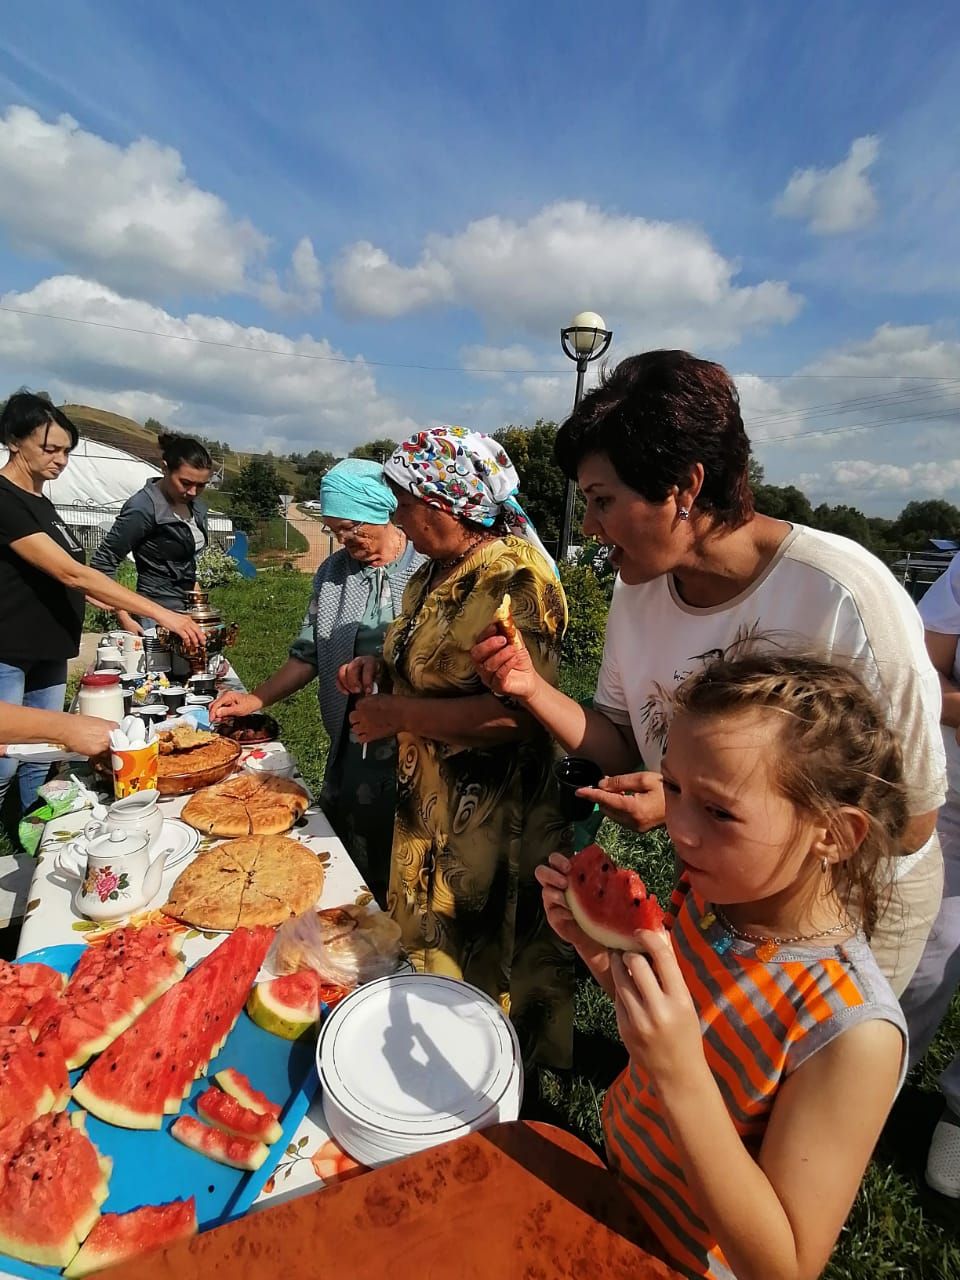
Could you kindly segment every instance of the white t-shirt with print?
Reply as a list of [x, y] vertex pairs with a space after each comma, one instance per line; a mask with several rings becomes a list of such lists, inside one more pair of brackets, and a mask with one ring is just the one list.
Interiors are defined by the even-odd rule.
[[[754, 636], [768, 646], [848, 661], [888, 711], [890, 723], [901, 736], [911, 815], [926, 813], [943, 804], [946, 782], [943, 744], [939, 727], [940, 683], [924, 646], [922, 625], [915, 605], [880, 560], [849, 539], [795, 525], [761, 576], [738, 596], [719, 606], [695, 609], [679, 597], [671, 574], [634, 587], [617, 580], [608, 619], [604, 655], [593, 705], [614, 722], [631, 726], [646, 768], [658, 771], [666, 737], [672, 692], [678, 683], [737, 642]], [[926, 851], [926, 846], [914, 856], [897, 859], [899, 876]]]
[[[956, 555], [941, 577], [931, 586], [920, 601], [919, 612], [926, 629], [934, 633], [958, 637], [953, 664], [953, 679], [960, 686], [960, 555]], [[941, 726], [946, 757], [949, 788], [952, 794], [951, 802], [956, 803], [960, 798], [960, 747], [957, 742], [955, 729], [948, 726]]]

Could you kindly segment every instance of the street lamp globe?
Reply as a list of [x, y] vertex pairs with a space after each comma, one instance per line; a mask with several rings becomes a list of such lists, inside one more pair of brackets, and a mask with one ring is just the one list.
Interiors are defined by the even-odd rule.
[[[589, 364], [601, 358], [607, 352], [613, 336], [612, 331], [607, 329], [603, 317], [592, 311], [584, 311], [577, 314], [569, 325], [560, 331], [562, 348], [566, 356], [575, 361], [577, 374], [574, 402], [574, 411], [579, 404], [583, 393], [584, 378]], [[566, 485], [564, 506], [561, 515], [558, 542], [558, 559], [563, 560], [567, 558], [573, 521], [575, 502], [575, 485], [569, 478]]]
[[606, 331], [605, 321], [598, 313], [591, 311], [583, 311], [574, 317], [570, 325], [572, 344], [578, 356], [591, 357], [595, 348], [602, 344]]

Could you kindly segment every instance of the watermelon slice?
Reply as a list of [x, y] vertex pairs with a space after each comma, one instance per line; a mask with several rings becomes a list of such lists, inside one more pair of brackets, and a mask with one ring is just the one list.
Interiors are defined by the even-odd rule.
[[280, 1105], [274, 1103], [263, 1093], [255, 1089], [245, 1075], [233, 1068], [227, 1068], [217, 1072], [214, 1078], [221, 1089], [234, 1098], [244, 1107], [259, 1114], [278, 1119], [281, 1111]]
[[78, 1113], [74, 1122], [64, 1113], [37, 1119], [28, 1124], [16, 1120], [0, 1129], [0, 1250], [22, 1260], [60, 1268], [68, 1264], [98, 1218], [100, 1207], [106, 1198], [110, 1162], [101, 1158], [84, 1131], [82, 1113]]
[[69, 1098], [69, 1081], [62, 1051], [56, 1041], [33, 1043], [28, 1028], [18, 1027], [0, 1027], [0, 1126], [15, 1118], [27, 1122], [52, 1111], [63, 1111]]
[[256, 1170], [262, 1165], [268, 1154], [268, 1147], [262, 1142], [229, 1135], [189, 1116], [181, 1116], [171, 1126], [170, 1133], [178, 1141], [192, 1150], [222, 1164], [248, 1171]]
[[320, 1013], [319, 975], [309, 969], [256, 984], [247, 1003], [247, 1011], [254, 1022], [267, 1032], [286, 1039], [295, 1040], [310, 1033], [319, 1021]]
[[173, 985], [186, 970], [178, 950], [181, 935], [158, 929], [147, 930], [117, 929], [103, 944], [84, 952], [55, 1008], [40, 1024], [43, 1034], [57, 1034], [70, 1069], [82, 1066], [96, 1053], [102, 1052], [129, 1026], [140, 1013]]
[[282, 1128], [276, 1119], [242, 1106], [237, 1099], [218, 1088], [208, 1088], [197, 1100], [197, 1112], [209, 1124], [227, 1134], [269, 1144], [275, 1143], [282, 1135]]
[[252, 929], [239, 928], [154, 1003], [106, 1049], [75, 1086], [73, 1093], [78, 1103], [108, 1123], [128, 1128], [160, 1129], [163, 1114], [176, 1114], [195, 1079], [221, 1048], [235, 1022], [273, 939], [273, 929], [261, 927]]
[[147, 1206], [122, 1214], [103, 1214], [80, 1249], [63, 1273], [72, 1280], [196, 1234], [197, 1226], [195, 1199], [191, 1198], [157, 1206]]
[[643, 881], [636, 872], [616, 865], [598, 845], [590, 845], [578, 852], [572, 859], [565, 896], [568, 907], [583, 932], [605, 947], [628, 952], [641, 950], [636, 934], [638, 930], [659, 931], [663, 926], [664, 914], [655, 896], [647, 894]]

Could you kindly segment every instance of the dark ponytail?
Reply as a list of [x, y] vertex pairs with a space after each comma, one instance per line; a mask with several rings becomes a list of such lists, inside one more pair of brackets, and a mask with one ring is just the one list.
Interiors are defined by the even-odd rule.
[[170, 472], [175, 472], [184, 464], [199, 469], [213, 470], [213, 460], [205, 447], [198, 441], [190, 437], [169, 433], [161, 433], [158, 437], [158, 444], [165, 465]]

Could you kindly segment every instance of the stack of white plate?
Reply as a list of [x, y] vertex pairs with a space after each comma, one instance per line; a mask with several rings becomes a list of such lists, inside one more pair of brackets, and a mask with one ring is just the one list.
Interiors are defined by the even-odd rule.
[[332, 1137], [354, 1158], [367, 1166], [378, 1166], [500, 1122], [518, 1118], [524, 1078], [514, 1027], [493, 1000], [475, 987], [450, 978], [398, 972], [365, 985], [337, 1005], [325, 1023], [317, 1046], [317, 1063], [326, 1120]]

